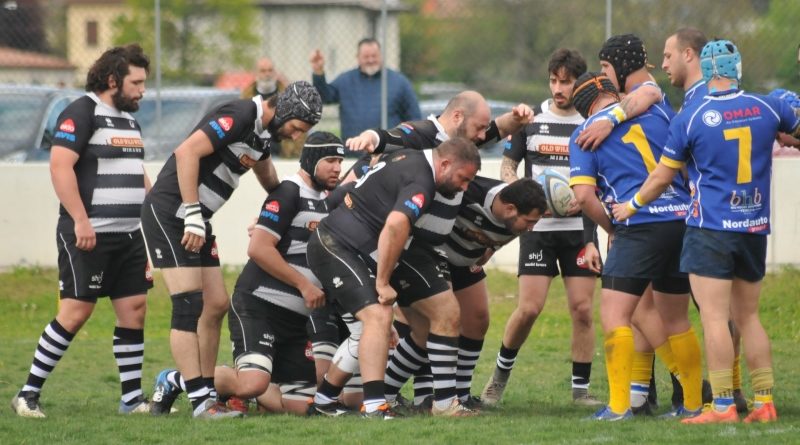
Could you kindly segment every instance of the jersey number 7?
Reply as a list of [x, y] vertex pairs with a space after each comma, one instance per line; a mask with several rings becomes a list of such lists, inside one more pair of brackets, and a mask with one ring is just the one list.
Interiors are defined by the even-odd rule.
[[737, 184], [742, 184], [752, 182], [751, 150], [752, 148], [752, 139], [750, 126], [744, 127], [725, 129], [723, 132], [726, 141], [734, 140], [738, 140], [738, 155], [737, 178]]

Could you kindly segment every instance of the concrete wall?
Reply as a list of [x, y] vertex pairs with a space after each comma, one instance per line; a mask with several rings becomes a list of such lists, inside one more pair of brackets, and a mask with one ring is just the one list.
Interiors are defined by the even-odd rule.
[[[3, 209], [0, 217], [0, 269], [15, 265], [32, 265], [55, 266], [57, 258], [55, 239], [58, 203], [49, 178], [49, 170], [47, 164], [0, 164], [0, 189], [2, 196]], [[800, 265], [800, 205], [800, 194], [796, 193], [794, 178], [800, 177], [800, 159], [776, 159], [773, 174], [772, 212], [773, 220], [773, 233], [770, 237], [767, 260], [771, 266], [790, 264]], [[212, 220], [223, 264], [240, 265], [245, 263], [248, 239], [246, 229], [258, 212], [265, 196], [253, 174], [246, 174], [242, 179], [239, 187], [231, 198]], [[491, 260], [490, 266], [516, 271], [518, 246], [516, 242], [500, 250]], [[499, 159], [485, 159], [481, 174], [491, 177], [499, 177]], [[276, 166], [281, 177], [295, 173], [299, 167], [297, 161], [277, 161]], [[150, 176], [154, 180], [161, 167], [161, 163], [151, 163], [146, 165]]]

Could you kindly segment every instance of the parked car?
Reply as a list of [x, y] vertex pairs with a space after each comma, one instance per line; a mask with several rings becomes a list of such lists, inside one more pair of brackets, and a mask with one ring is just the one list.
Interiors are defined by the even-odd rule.
[[68, 104], [85, 93], [78, 90], [36, 86], [0, 85], [0, 160], [11, 162], [22, 162], [32, 160], [47, 160], [57, 118]]
[[188, 88], [178, 87], [162, 88], [160, 92], [161, 108], [161, 120], [156, 117], [156, 109], [157, 95], [155, 89], [149, 89], [140, 103], [140, 108], [134, 115], [142, 129], [146, 160], [163, 160], [167, 158], [199, 122], [202, 117], [215, 107], [225, 102], [239, 98], [238, 91], [195, 87]]
[[[52, 137], [58, 116], [68, 104], [83, 95], [83, 91], [38, 87], [2, 87], [0, 91], [0, 159], [13, 162], [32, 162], [49, 160]], [[145, 151], [145, 160], [165, 160], [187, 136], [204, 115], [217, 105], [238, 98], [240, 94], [236, 91], [194, 87], [190, 88], [163, 88], [159, 98], [154, 89], [148, 90], [141, 101], [139, 110], [133, 114], [141, 126]], [[156, 101], [161, 100], [161, 120], [156, 117]]]
[[[423, 119], [432, 114], [437, 116], [441, 114], [449, 100], [421, 100], [419, 103]], [[491, 117], [493, 119], [509, 111], [517, 104], [509, 102], [492, 100], [487, 100], [491, 111]], [[481, 157], [498, 157], [502, 156], [505, 141], [502, 140], [490, 146], [481, 149]]]

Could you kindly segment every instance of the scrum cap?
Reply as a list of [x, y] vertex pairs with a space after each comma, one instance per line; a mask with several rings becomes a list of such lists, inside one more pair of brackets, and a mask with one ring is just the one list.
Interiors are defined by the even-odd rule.
[[575, 108], [585, 119], [588, 118], [591, 110], [601, 93], [609, 94], [619, 101], [619, 94], [610, 79], [604, 73], [588, 72], [580, 76], [576, 81], [573, 88], [572, 101]]

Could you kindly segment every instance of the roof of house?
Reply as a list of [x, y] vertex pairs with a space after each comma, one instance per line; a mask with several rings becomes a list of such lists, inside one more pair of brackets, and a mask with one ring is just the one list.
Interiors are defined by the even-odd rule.
[[[384, 0], [254, 0], [254, 3], [261, 6], [353, 6], [376, 11], [380, 11]], [[404, 11], [410, 9], [409, 5], [405, 4], [402, 0], [387, 0], [387, 11]]]
[[65, 70], [75, 68], [69, 61], [63, 58], [42, 53], [21, 50], [14, 48], [0, 46], [0, 68], [48, 69], [61, 69]]

